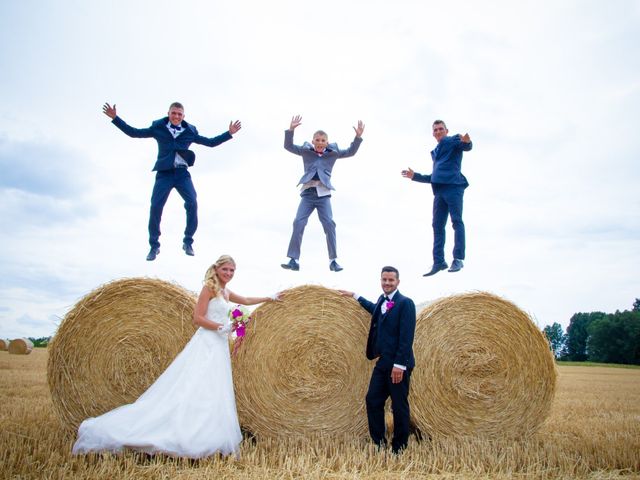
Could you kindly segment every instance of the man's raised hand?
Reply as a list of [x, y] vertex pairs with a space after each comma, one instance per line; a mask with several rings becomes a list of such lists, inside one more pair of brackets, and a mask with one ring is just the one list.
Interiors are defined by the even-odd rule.
[[358, 126], [353, 128], [356, 134], [356, 137], [361, 137], [365, 127], [364, 123], [360, 120], [358, 120]]
[[103, 106], [103, 113], [112, 119], [114, 119], [117, 115], [116, 108], [116, 104], [113, 105], [113, 107], [108, 104], [110, 103], [105, 103]]
[[241, 128], [241, 123], [238, 119], [237, 121], [231, 121], [229, 125], [229, 133], [232, 135], [238, 132]]
[[299, 115], [297, 115], [293, 117], [292, 118], [289, 129], [290, 130], [292, 131], [302, 123], [302, 117]]
[[465, 134], [461, 136], [461, 141], [464, 143], [470, 143], [471, 141], [470, 137], [468, 133], [465, 133]]

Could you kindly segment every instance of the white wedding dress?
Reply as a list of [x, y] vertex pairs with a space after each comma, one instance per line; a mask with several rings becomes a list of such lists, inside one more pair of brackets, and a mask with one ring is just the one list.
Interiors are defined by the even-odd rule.
[[[119, 407], [98, 417], [85, 420], [79, 427], [78, 437], [73, 447], [74, 454], [96, 451], [118, 452], [129, 448], [148, 453], [163, 453], [178, 457], [201, 458], [219, 452], [224, 455], [237, 454], [242, 437], [237, 416], [231, 369], [228, 339], [228, 333], [221, 333], [200, 327], [182, 351], [158, 379], [133, 403]], [[209, 319], [227, 326], [230, 322], [228, 315], [229, 305], [221, 295], [210, 300], [206, 315]]]

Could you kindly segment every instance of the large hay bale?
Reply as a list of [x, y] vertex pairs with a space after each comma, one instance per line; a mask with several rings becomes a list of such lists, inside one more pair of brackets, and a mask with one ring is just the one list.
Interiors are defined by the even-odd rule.
[[63, 424], [70, 429], [76, 430], [82, 420], [99, 415], [116, 407], [133, 401], [150, 386], [184, 347], [195, 331], [192, 321], [195, 299], [194, 295], [179, 286], [159, 280], [143, 278], [130, 278], [111, 282], [99, 287], [81, 299], [65, 316], [49, 346], [47, 374], [54, 407]]
[[20, 338], [11, 340], [9, 344], [7, 349], [10, 354], [14, 354], [25, 355], [30, 354], [34, 347], [33, 343], [29, 339], [25, 338]]
[[534, 433], [548, 415], [556, 387], [556, 372], [554, 359], [546, 339], [527, 314], [512, 303], [489, 293], [479, 292], [451, 296], [439, 300], [426, 307], [418, 316], [414, 346], [416, 365], [412, 378], [410, 401], [413, 421], [422, 432], [434, 436], [462, 436], [519, 437]]
[[323, 287], [304, 285], [285, 291], [281, 302], [264, 303], [254, 311], [244, 341], [233, 358], [234, 380], [238, 413], [242, 427], [259, 437], [283, 438], [318, 435], [363, 437], [368, 432], [364, 399], [368, 385], [371, 367], [365, 356], [366, 341], [370, 316], [353, 300]]
[[8, 349], [9, 341], [4, 339], [0, 339], [0, 351], [5, 351]]

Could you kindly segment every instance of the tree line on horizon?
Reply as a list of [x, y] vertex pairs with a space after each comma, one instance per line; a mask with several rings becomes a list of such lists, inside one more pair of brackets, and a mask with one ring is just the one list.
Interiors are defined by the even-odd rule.
[[584, 361], [636, 365], [640, 365], [640, 298], [636, 298], [631, 310], [618, 311], [614, 313], [594, 312], [573, 314], [565, 334], [559, 322], [544, 327], [543, 332], [548, 340], [556, 359], [567, 361]]

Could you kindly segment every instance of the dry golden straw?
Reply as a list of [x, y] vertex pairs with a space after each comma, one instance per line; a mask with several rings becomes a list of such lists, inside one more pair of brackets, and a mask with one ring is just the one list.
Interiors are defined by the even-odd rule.
[[243, 343], [233, 358], [234, 379], [238, 413], [242, 427], [259, 437], [284, 438], [321, 435], [326, 436], [347, 435], [353, 437], [366, 437], [367, 425], [364, 401], [371, 369], [365, 355], [366, 341], [370, 316], [352, 298], [342, 297], [335, 291], [318, 286], [304, 285], [285, 291], [281, 302], [264, 303], [254, 311]]
[[96, 289], [81, 299], [65, 316], [49, 347], [47, 377], [55, 410], [65, 426], [74, 431], [85, 418], [97, 416], [118, 406], [133, 402], [161, 374], [189, 340], [195, 331], [191, 321], [196, 298], [182, 287], [159, 280], [143, 278], [130, 278], [111, 282]]
[[510, 302], [489, 293], [479, 292], [446, 297], [430, 304], [418, 315], [414, 345], [416, 364], [412, 377], [410, 401], [413, 421], [421, 431], [432, 436], [487, 436], [497, 438], [527, 436], [535, 432], [549, 414], [556, 387], [557, 376], [553, 357], [545, 338], [526, 313]]
[[8, 348], [9, 341], [4, 339], [0, 339], [0, 351], [6, 351]]
[[17, 339], [11, 340], [9, 344], [7, 349], [10, 354], [14, 354], [25, 355], [30, 354], [34, 347], [32, 342], [26, 338], [19, 338]]

